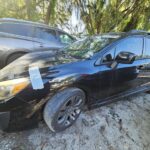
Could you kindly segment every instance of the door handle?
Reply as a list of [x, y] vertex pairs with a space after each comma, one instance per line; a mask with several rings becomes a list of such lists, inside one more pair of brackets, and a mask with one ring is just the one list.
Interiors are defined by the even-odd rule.
[[138, 69], [144, 69], [144, 65], [141, 65], [136, 68]]

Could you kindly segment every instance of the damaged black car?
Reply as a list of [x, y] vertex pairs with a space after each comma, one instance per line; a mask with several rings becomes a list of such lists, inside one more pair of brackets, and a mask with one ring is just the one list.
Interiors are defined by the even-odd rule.
[[124, 97], [141, 92], [146, 92], [150, 90], [150, 78], [149, 73], [150, 69], [150, 36], [148, 32], [138, 31], [137, 32], [99, 35], [99, 36], [88, 37], [74, 43], [58, 51], [53, 52], [41, 52], [28, 54], [18, 59], [0, 71], [0, 127], [5, 131], [10, 132], [32, 128], [37, 126], [39, 121], [43, 119], [52, 132], [59, 132], [64, 130], [72, 125], [76, 121], [80, 114], [85, 108], [90, 109], [105, 105], [118, 100]]

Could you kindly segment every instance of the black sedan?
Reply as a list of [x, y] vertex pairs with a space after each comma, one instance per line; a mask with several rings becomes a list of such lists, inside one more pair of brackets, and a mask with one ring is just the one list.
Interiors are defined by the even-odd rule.
[[107, 104], [114, 101], [118, 100], [123, 97], [135, 94], [141, 92], [145, 92], [150, 90], [150, 78], [149, 74], [150, 66], [150, 37], [148, 32], [136, 32], [138, 33], [108, 34], [99, 36], [89, 37], [74, 43], [72, 45], [65, 48], [61, 51], [55, 53], [45, 53], [27, 54], [6, 67], [0, 71], [0, 124], [2, 129], [6, 131], [12, 131], [25, 129], [33, 127], [38, 124], [39, 119], [44, 119], [44, 120], [52, 132], [58, 132], [70, 127], [76, 120], [85, 106], [90, 109]]

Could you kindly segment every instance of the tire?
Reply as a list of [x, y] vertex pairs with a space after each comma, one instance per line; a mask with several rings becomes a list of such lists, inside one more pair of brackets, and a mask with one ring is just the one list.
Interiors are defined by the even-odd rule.
[[43, 115], [44, 120], [52, 132], [59, 132], [64, 130], [71, 126], [77, 119], [79, 116], [82, 110], [85, 103], [85, 95], [83, 91], [77, 88], [70, 88], [60, 92], [54, 96], [49, 100], [45, 106], [44, 110]]
[[25, 54], [23, 53], [19, 53], [15, 54], [12, 54], [12, 55], [8, 57], [6, 64], [7, 65], [11, 63], [17, 59], [18, 58], [19, 58]]

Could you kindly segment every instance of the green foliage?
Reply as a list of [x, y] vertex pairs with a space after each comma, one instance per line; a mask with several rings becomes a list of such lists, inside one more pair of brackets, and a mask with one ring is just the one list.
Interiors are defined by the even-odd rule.
[[109, 0], [107, 4], [105, 0], [69, 0], [71, 1], [65, 0], [11, 0], [3, 1], [5, 0], [0, 0], [0, 18], [13, 18], [44, 22], [53, 26], [65, 26], [69, 29], [71, 26], [69, 27], [68, 21], [71, 17], [73, 8], [77, 8], [80, 12], [81, 16], [86, 28], [86, 32], [89, 34], [97, 34], [106, 32], [123, 31], [128, 31], [132, 29], [139, 29], [150, 30], [150, 0]]
[[[149, 0], [124, 0], [126, 1], [120, 0], [110, 0], [108, 4], [104, 3], [104, 0], [96, 0], [90, 1], [92, 0], [86, 0], [87, 4], [83, 10], [83, 7], [80, 7], [81, 15], [82, 13], [82, 18], [84, 22], [86, 25], [87, 30], [89, 34], [97, 34], [105, 32], [122, 31], [128, 31], [132, 29], [144, 29], [149, 30], [150, 22], [149, 24], [150, 12], [150, 4]], [[83, 1], [78, 1], [78, 6], [82, 5]]]

